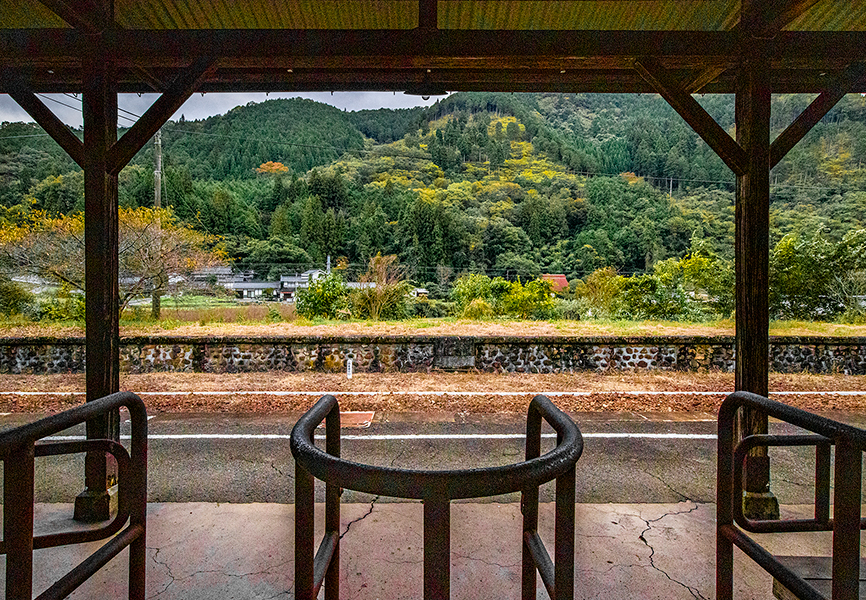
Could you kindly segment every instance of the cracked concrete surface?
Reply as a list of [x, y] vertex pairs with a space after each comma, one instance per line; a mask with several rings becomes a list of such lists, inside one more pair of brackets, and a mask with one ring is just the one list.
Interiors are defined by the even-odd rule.
[[648, 540], [646, 536], [653, 528], [653, 524], [658, 523], [667, 517], [674, 515], [688, 514], [698, 509], [698, 504], [688, 501], [692, 503], [692, 507], [687, 510], [667, 513], [655, 519], [644, 519], [646, 527], [638, 537], [650, 550], [649, 560], [652, 568], [661, 573], [669, 580], [674, 583], [680, 585], [691, 593], [695, 600], [708, 600], [700, 591], [693, 587], [674, 578], [668, 573], [657, 565], [654, 559], [656, 550]]
[[641, 471], [645, 474], [660, 482], [663, 486], [683, 500], [690, 500], [688, 496], [676, 489], [668, 482], [660, 476], [656, 474], [646, 471]]
[[271, 462], [267, 464], [269, 464], [271, 468], [275, 471], [281, 476], [285, 477], [289, 479], [294, 480], [294, 476], [293, 474], [285, 473], [278, 467], [277, 467], [275, 462]]
[[[147, 598], [162, 600], [190, 600], [228, 598], [292, 600], [294, 505], [180, 503], [149, 505]], [[687, 500], [676, 504], [578, 504], [576, 514], [575, 598], [617, 600], [624, 598], [688, 600], [707, 600], [714, 597], [715, 506]], [[342, 506], [341, 589], [343, 599], [413, 599], [422, 597], [423, 554], [422, 525], [423, 506], [418, 502], [380, 503], [376, 500]], [[452, 503], [451, 563], [452, 597], [483, 600], [518, 599], [520, 594], [521, 518], [519, 504]], [[40, 592], [100, 544], [94, 544], [35, 551], [35, 592]], [[123, 598], [126, 592], [126, 550], [70, 597], [75, 598]], [[763, 540], [772, 552], [829, 554], [830, 540], [826, 534], [797, 534], [793, 536], [764, 536]], [[737, 598], [770, 598], [770, 578], [738, 553], [735, 561]], [[69, 529], [70, 505], [37, 505], [37, 520], [47, 520], [58, 529]], [[552, 554], [554, 517], [552, 504], [541, 504], [539, 533]], [[324, 506], [316, 505], [317, 538], [321, 536]], [[782, 507], [786, 517], [797, 517], [807, 510], [801, 507]], [[547, 598], [539, 578], [537, 582], [538, 598]], [[0, 586], [5, 577], [5, 564], [0, 560]]]
[[371, 515], [374, 509], [376, 502], [379, 500], [380, 496], [376, 495], [370, 503], [369, 506], [369, 510], [359, 517], [353, 520], [348, 522], [340, 535], [339, 539], [342, 540], [348, 534], [350, 529], [354, 524], [358, 523], [366, 518]]

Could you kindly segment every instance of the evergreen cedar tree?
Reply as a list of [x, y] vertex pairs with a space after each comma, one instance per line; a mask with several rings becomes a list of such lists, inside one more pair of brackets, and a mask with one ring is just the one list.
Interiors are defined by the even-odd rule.
[[[612, 268], [619, 276], [654, 276], [663, 288], [679, 276], [690, 298], [712, 298], [709, 289], [725, 284], [725, 268], [733, 259], [733, 177], [723, 163], [661, 99], [653, 95], [527, 94], [459, 93], [426, 108], [346, 112], [308, 100], [273, 100], [242, 106], [205, 120], [170, 123], [163, 128], [164, 176], [163, 206], [170, 206], [178, 222], [204, 235], [218, 237], [227, 259], [265, 279], [322, 265], [327, 256], [342, 257], [357, 276], [375, 254], [398, 255], [413, 281], [444, 298], [459, 273], [480, 272], [526, 282], [544, 274], [562, 274], [573, 286], [600, 269]], [[779, 315], [832, 315], [844, 310], [838, 291], [857, 296], [860, 238], [852, 233], [866, 227], [866, 99], [850, 94], [774, 169], [771, 193], [773, 311]], [[64, 152], [34, 124], [0, 124], [0, 223], [19, 224], [29, 211], [71, 215], [83, 208], [83, 177]], [[150, 207], [153, 195], [153, 150], [149, 145], [120, 174], [119, 201], [124, 208]], [[778, 95], [773, 97], [772, 124], [774, 134], [789, 124], [809, 104], [806, 96]], [[709, 95], [698, 99], [724, 129], [733, 125], [734, 109], [731, 97]], [[810, 301], [791, 302], [796, 287], [817, 290]], [[699, 265], [714, 265], [716, 282], [696, 276]], [[672, 260], [690, 268], [689, 275], [670, 275]], [[649, 279], [632, 286], [651, 294]]]

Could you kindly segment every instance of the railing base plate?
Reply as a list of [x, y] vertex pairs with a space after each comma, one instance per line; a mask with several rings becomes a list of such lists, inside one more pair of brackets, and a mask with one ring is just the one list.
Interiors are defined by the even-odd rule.
[[755, 492], [743, 492], [743, 512], [746, 517], [753, 520], [778, 520], [780, 517], [780, 510], [777, 498], [770, 492], [765, 492], [761, 493]]

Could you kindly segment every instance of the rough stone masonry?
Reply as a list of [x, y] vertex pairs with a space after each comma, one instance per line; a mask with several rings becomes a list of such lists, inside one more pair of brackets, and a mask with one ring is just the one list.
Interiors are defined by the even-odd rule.
[[[735, 364], [734, 337], [667, 336], [663, 337], [454, 337], [435, 336], [305, 337], [216, 337], [147, 336], [121, 339], [121, 370], [133, 373], [169, 371], [227, 373], [273, 371], [296, 372], [311, 371], [334, 372], [345, 371], [347, 359], [352, 359], [355, 372], [421, 372], [433, 370], [476, 370], [488, 372], [559, 373], [565, 372], [630, 370], [733, 371]], [[866, 338], [773, 337], [770, 341], [771, 369], [777, 372], [866, 374]], [[78, 373], [85, 370], [84, 338], [0, 338], [0, 373], [27, 374]]]

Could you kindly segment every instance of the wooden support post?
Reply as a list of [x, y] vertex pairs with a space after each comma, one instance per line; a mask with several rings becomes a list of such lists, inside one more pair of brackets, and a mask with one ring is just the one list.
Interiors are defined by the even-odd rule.
[[[765, 58], [747, 59], [741, 68], [736, 100], [736, 139], [747, 155], [747, 170], [737, 176], [735, 253], [736, 257], [736, 390], [744, 390], [764, 396], [768, 394], [769, 346], [769, 309], [768, 302], [769, 280], [769, 212], [770, 110], [769, 63]], [[749, 518], [779, 518], [778, 502], [769, 490], [769, 460], [765, 448], [758, 448], [749, 455], [746, 464], [744, 510]], [[767, 432], [767, 415], [743, 408], [738, 423], [739, 437]]]
[[[84, 73], [83, 110], [85, 135], [83, 157], [85, 177], [85, 266], [86, 312], [86, 378], [87, 400], [91, 401], [119, 391], [118, 173], [182, 103], [187, 99], [214, 65], [214, 59], [200, 58], [189, 68], [180, 73], [170, 87], [126, 134], [121, 140], [117, 140], [117, 107], [116, 76], [110, 54], [104, 50], [99, 36], [94, 36], [94, 41], [82, 64]], [[116, 475], [110, 471], [105, 455], [87, 454], [85, 468], [85, 490], [76, 498], [74, 519], [91, 522], [109, 518], [111, 499], [108, 488], [116, 482]], [[119, 439], [119, 413], [114, 413], [87, 423], [87, 437]]]
[[[85, 205], [86, 367], [87, 402], [119, 391], [119, 300], [118, 277], [118, 180], [116, 174], [110, 174], [108, 166], [109, 151], [117, 138], [117, 96], [114, 70], [109, 56], [97, 40], [82, 61], [84, 76], [83, 99]], [[110, 500], [108, 489], [117, 480], [104, 454], [87, 454], [85, 466], [85, 490], [75, 500], [75, 519], [91, 522], [109, 518]], [[116, 411], [111, 414], [87, 423], [87, 437], [119, 439], [119, 415]]]

